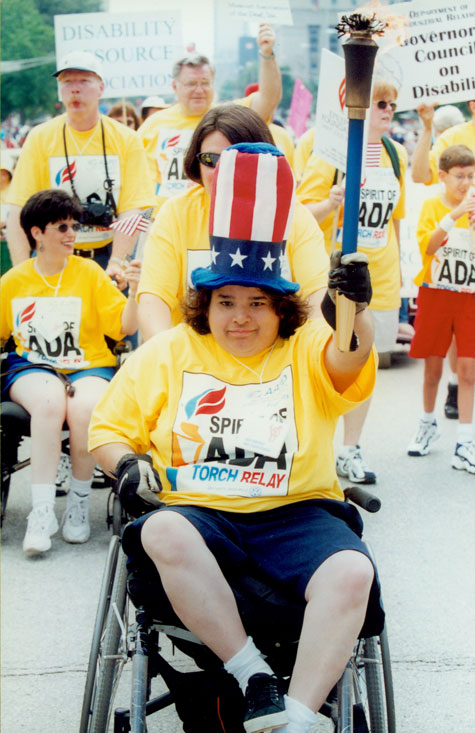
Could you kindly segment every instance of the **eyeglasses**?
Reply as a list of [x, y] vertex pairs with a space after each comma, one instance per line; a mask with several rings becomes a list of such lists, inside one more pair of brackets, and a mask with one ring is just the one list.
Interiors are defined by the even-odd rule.
[[54, 225], [50, 224], [47, 225], [63, 234], [67, 232], [69, 228], [70, 230], [71, 228], [74, 232], [78, 232], [81, 228], [81, 224], [77, 222], [75, 222], [72, 224], [62, 223], [58, 225]]
[[397, 104], [394, 102], [387, 102], [383, 100], [379, 100], [379, 101], [375, 103], [378, 109], [383, 110], [384, 110], [388, 107], [394, 112], [395, 112], [397, 108]]
[[202, 164], [206, 166], [214, 169], [217, 165], [220, 157], [220, 153], [215, 153], [201, 152], [195, 156], [199, 161]]
[[475, 177], [473, 173], [465, 174], [458, 174], [448, 173], [459, 182], [464, 182], [462, 181], [466, 180], [470, 183], [472, 183], [473, 182]]
[[207, 90], [211, 89], [212, 85], [212, 81], [194, 81], [184, 82], [178, 81], [185, 89], [190, 90], [195, 90], [199, 85], [202, 89]]

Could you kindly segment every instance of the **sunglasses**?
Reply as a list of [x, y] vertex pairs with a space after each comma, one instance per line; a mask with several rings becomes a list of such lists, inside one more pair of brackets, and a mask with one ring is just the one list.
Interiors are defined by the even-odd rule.
[[201, 152], [196, 155], [196, 157], [199, 161], [199, 162], [207, 167], [216, 168], [220, 157], [220, 153], [213, 153]]
[[63, 233], [63, 234], [67, 232], [69, 228], [76, 232], [80, 231], [81, 227], [81, 224], [77, 222], [74, 223], [70, 225], [65, 223], [58, 224], [60, 225], [55, 225], [49, 224], [50, 227], [55, 229], [61, 233]]
[[383, 110], [385, 110], [388, 106], [394, 112], [395, 112], [397, 108], [397, 104], [394, 102], [387, 102], [383, 100], [381, 100], [375, 103], [378, 109]]

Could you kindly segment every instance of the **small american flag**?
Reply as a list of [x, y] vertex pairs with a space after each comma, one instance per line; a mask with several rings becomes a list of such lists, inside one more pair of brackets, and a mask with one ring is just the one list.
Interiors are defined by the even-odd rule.
[[136, 231], [140, 231], [144, 232], [147, 231], [150, 225], [150, 220], [141, 214], [135, 214], [113, 222], [110, 226], [111, 229], [114, 229], [131, 237]]

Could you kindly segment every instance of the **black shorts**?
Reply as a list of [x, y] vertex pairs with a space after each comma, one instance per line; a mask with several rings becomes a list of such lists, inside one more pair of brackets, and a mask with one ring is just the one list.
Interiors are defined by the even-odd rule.
[[[304, 605], [306, 587], [313, 574], [324, 561], [337, 552], [347, 550], [361, 552], [371, 560], [369, 553], [361, 538], [363, 523], [358, 510], [351, 504], [330, 500], [308, 500], [265, 511], [252, 513], [225, 512], [194, 506], [163, 507], [157, 511], [174, 511], [186, 517], [200, 533], [233, 588], [233, 580], [248, 576], [256, 577], [283, 593], [291, 603]], [[142, 528], [152, 512], [136, 520], [125, 528], [122, 547], [129, 558], [128, 569], [146, 568], [150, 570], [155, 567], [143, 549], [140, 537]], [[378, 634], [384, 626], [384, 613], [381, 603], [379, 583], [375, 567], [375, 578], [372, 586], [363, 636]]]

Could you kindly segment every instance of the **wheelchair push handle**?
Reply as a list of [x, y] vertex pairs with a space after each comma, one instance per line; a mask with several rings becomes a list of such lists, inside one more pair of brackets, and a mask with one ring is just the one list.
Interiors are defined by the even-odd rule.
[[346, 501], [352, 501], [353, 503], [371, 513], [375, 513], [379, 511], [381, 507], [381, 499], [360, 487], [352, 486], [344, 489], [344, 493]]

